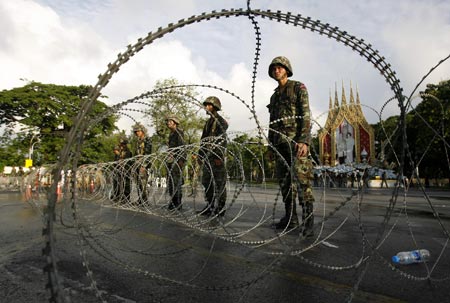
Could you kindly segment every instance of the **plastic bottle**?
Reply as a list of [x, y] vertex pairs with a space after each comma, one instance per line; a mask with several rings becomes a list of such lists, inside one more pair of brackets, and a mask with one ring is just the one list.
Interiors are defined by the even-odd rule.
[[393, 262], [399, 264], [406, 264], [419, 263], [423, 262], [428, 261], [430, 257], [430, 253], [428, 250], [424, 249], [420, 249], [418, 250], [408, 251], [396, 253], [398, 254], [394, 256], [393, 255], [392, 260]]

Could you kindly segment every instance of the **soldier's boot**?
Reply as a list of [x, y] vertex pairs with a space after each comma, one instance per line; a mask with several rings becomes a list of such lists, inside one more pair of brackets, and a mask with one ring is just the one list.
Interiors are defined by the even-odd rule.
[[296, 211], [296, 204], [294, 203], [285, 203], [285, 217], [281, 218], [279, 222], [275, 224], [275, 228], [278, 229], [284, 229], [288, 228], [291, 229], [298, 227], [299, 225], [298, 217]]
[[169, 211], [170, 210], [173, 210], [176, 206], [176, 197], [174, 197], [176, 196], [172, 197], [168, 206]]
[[178, 195], [174, 197], [174, 201], [173, 202], [175, 206], [175, 207], [177, 210], [181, 210], [182, 208], [182, 195]]
[[218, 204], [217, 208], [214, 210], [214, 214], [220, 217], [224, 216], [225, 215], [225, 211], [224, 207], [225, 205], [225, 201], [219, 201]]
[[197, 211], [197, 215], [198, 214], [206, 216], [210, 216], [213, 212], [213, 203], [211, 201], [207, 201], [207, 205], [202, 209], [203, 210]]
[[301, 204], [302, 208], [302, 233], [304, 237], [311, 237], [315, 234], [313, 228], [314, 224], [313, 203], [309, 202], [307, 202]]

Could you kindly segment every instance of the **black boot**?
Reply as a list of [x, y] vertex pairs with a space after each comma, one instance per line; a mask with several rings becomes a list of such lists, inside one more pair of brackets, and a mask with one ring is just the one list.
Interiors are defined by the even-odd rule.
[[174, 202], [173, 204], [173, 200], [169, 203], [168, 208], [169, 210], [173, 210], [175, 207]]
[[285, 203], [285, 209], [286, 213], [284, 217], [280, 219], [280, 220], [275, 226], [276, 229], [285, 229], [287, 228], [292, 229], [298, 227], [299, 225], [298, 217], [296, 211], [296, 207], [295, 203], [289, 202], [291, 203]]
[[175, 206], [176, 209], [178, 210], [182, 210], [182, 196], [180, 195], [178, 195], [173, 198], [173, 202]]
[[307, 237], [311, 237], [315, 234], [313, 228], [314, 224], [313, 203], [309, 202], [305, 203], [307, 204], [302, 204], [302, 232], [303, 236]]
[[168, 209], [171, 210], [175, 209], [180, 210], [182, 209], [182, 205], [181, 203], [182, 197], [177, 195], [176, 195], [174, 196], [173, 196], [170, 203], [169, 204]]
[[214, 214], [220, 217], [223, 217], [225, 214], [225, 208], [224, 210], [225, 204], [225, 200], [221, 199], [219, 199], [217, 207], [214, 211]]
[[210, 216], [213, 212], [213, 210], [212, 203], [208, 202], [207, 204], [202, 210], [198, 211], [197, 210], [197, 214], [203, 215], [206, 216]]

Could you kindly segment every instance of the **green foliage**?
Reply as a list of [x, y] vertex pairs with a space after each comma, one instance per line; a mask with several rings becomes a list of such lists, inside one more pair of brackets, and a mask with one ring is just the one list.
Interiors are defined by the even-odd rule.
[[263, 145], [260, 139], [248, 136], [247, 134], [243, 134], [232, 139], [232, 140], [228, 145], [228, 170], [230, 173], [232, 179], [242, 178], [242, 173], [244, 173], [247, 182], [262, 182], [263, 172], [264, 170], [264, 176], [267, 178], [271, 176], [273, 167], [265, 156], [267, 152], [267, 147]]
[[431, 175], [439, 177], [450, 177], [449, 168], [450, 163], [448, 161], [450, 154], [449, 150], [450, 134], [449, 128], [450, 118], [450, 80], [443, 81], [438, 84], [428, 84], [425, 91], [421, 92], [422, 102], [417, 105], [415, 109], [410, 112], [410, 123], [408, 126], [408, 140], [414, 162], [419, 165], [419, 171], [424, 175]]
[[[449, 157], [450, 128], [448, 126], [450, 123], [450, 79], [436, 84], [428, 84], [426, 90], [420, 93], [422, 100], [416, 107], [411, 109], [406, 115], [405, 119], [406, 125], [406, 133], [408, 148], [408, 152], [405, 164], [405, 174], [410, 175], [413, 169], [413, 165], [418, 165], [421, 176], [426, 177], [441, 178], [450, 176], [448, 169], [449, 165], [448, 161]], [[402, 131], [399, 127], [399, 116], [393, 116], [373, 126], [375, 131], [375, 137], [378, 156], [384, 151], [384, 155], [387, 162], [398, 162], [398, 157], [405, 145], [402, 141]]]
[[199, 141], [202, 129], [206, 119], [206, 115], [203, 115], [203, 105], [197, 101], [198, 93], [191, 87], [177, 87], [181, 84], [174, 78], [156, 82], [155, 90], [161, 90], [155, 97], [151, 99], [149, 107], [147, 111], [146, 116], [150, 118], [156, 130], [156, 134], [153, 138], [154, 150], [158, 149], [162, 145], [166, 145], [168, 140], [169, 132], [165, 121], [168, 116], [176, 115], [180, 121], [180, 128], [184, 130], [186, 143], [189, 144]]
[[[8, 165], [23, 165], [24, 158], [29, 153], [32, 143], [36, 143], [33, 155], [34, 164], [39, 165], [57, 162], [58, 154], [65, 143], [65, 136], [73, 125], [73, 119], [78, 113], [80, 107], [90, 91], [90, 87], [85, 85], [75, 86], [65, 86], [32, 82], [24, 86], [0, 92], [0, 124], [8, 129], [15, 129], [16, 133], [12, 134], [4, 133], [6, 141], [2, 146], [2, 153], [10, 153], [4, 162]], [[85, 141], [87, 148], [82, 150], [81, 162], [99, 162], [109, 158], [112, 148], [102, 143], [102, 137], [112, 135], [118, 117], [107, 115], [96, 123], [92, 123], [86, 134]], [[91, 119], [97, 118], [107, 112], [108, 106], [102, 102], [97, 100], [94, 104], [88, 116]]]

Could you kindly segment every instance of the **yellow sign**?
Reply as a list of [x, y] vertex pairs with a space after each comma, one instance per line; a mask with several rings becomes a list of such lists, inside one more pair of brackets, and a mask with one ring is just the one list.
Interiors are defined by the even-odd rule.
[[25, 159], [25, 167], [28, 168], [32, 167], [33, 165], [33, 160], [31, 159]]

